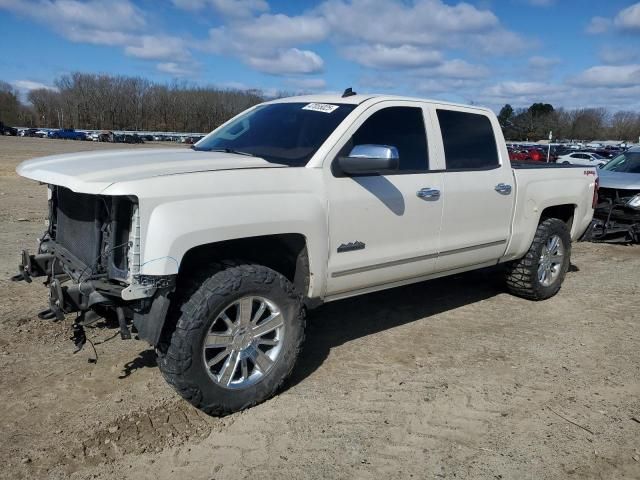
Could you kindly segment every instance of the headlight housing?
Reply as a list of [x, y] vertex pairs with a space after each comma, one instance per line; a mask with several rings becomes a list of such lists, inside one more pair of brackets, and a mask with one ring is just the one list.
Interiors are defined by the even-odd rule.
[[640, 210], [640, 194], [637, 194], [631, 198], [627, 203], [626, 206], [635, 209]]

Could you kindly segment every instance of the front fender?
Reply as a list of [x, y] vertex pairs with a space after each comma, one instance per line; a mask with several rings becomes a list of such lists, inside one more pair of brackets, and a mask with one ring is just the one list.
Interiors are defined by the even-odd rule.
[[141, 275], [167, 275], [177, 273], [185, 253], [194, 247], [215, 242], [266, 235], [292, 233], [303, 234], [306, 238], [314, 290], [322, 286], [316, 282], [325, 277], [327, 250], [327, 229], [324, 211], [320, 202], [314, 196], [297, 193], [247, 196], [229, 198], [221, 197], [186, 199], [161, 204], [150, 210], [147, 217], [142, 207], [142, 217], [148, 218], [142, 244], [141, 261]]

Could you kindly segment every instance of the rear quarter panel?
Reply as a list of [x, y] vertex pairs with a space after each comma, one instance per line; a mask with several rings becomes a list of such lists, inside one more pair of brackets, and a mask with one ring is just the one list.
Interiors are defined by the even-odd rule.
[[571, 227], [571, 240], [577, 240], [584, 232], [588, 226], [593, 216], [592, 200], [597, 174], [595, 168], [589, 167], [574, 167], [570, 168], [513, 169], [516, 185], [516, 198], [514, 214], [512, 225], [512, 235], [505, 254], [501, 261], [507, 261], [520, 258], [527, 252], [532, 242], [543, 211], [547, 208], [562, 205], [572, 205], [574, 209], [574, 215]]

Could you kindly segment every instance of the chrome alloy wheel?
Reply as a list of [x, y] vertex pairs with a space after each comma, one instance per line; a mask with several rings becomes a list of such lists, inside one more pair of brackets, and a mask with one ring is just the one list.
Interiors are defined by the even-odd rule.
[[553, 284], [559, 276], [563, 265], [565, 249], [562, 239], [557, 235], [552, 235], [543, 246], [538, 265], [538, 280], [542, 286], [547, 287]]
[[257, 296], [245, 296], [225, 307], [211, 325], [203, 343], [203, 358], [208, 374], [217, 385], [231, 389], [243, 389], [259, 381], [270, 371], [280, 354], [285, 331], [284, 319], [278, 306], [270, 300]]

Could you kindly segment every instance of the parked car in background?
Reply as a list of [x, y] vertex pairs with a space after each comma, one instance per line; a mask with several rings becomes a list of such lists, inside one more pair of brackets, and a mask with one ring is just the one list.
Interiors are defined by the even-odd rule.
[[[523, 148], [516, 148], [508, 149], [509, 153], [509, 157], [511, 161], [538, 162], [547, 162], [547, 152], [541, 148], [537, 147], [525, 147]], [[554, 162], [555, 158], [550, 156], [550, 162]]]
[[184, 143], [192, 145], [196, 143], [201, 139], [204, 138], [201, 136], [190, 136], [185, 138], [185, 142]]
[[20, 132], [20, 136], [25, 137], [37, 137], [38, 135], [37, 136], [38, 129], [36, 128], [29, 128], [25, 129]]
[[0, 135], [4, 135], [17, 136], [18, 132], [16, 128], [6, 125], [2, 122], [0, 122]]
[[48, 133], [48, 138], [57, 139], [80, 140], [85, 140], [87, 135], [83, 132], [77, 131], [73, 129], [67, 128], [63, 129], [55, 130]]
[[622, 153], [609, 162], [599, 170], [599, 184], [598, 201], [594, 215], [594, 221], [586, 236], [593, 240], [625, 243], [630, 242], [640, 243], [640, 147], [634, 147]]
[[557, 163], [578, 165], [593, 166], [598, 167], [607, 163], [608, 159], [605, 158], [595, 153], [582, 151], [568, 154], [558, 157]]

